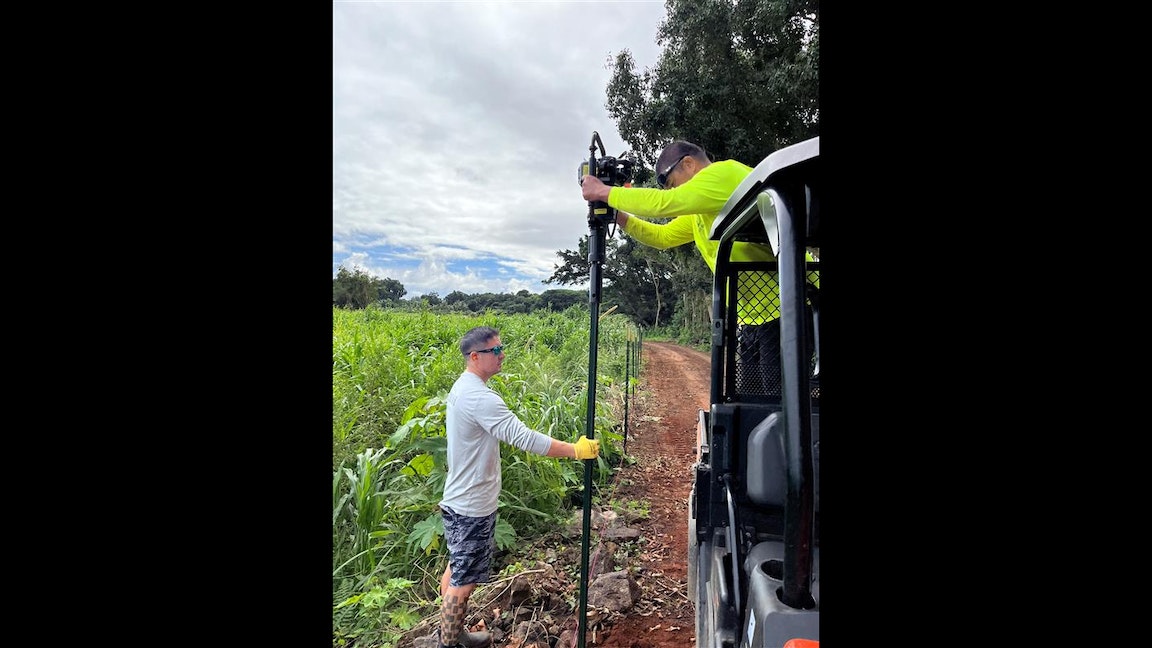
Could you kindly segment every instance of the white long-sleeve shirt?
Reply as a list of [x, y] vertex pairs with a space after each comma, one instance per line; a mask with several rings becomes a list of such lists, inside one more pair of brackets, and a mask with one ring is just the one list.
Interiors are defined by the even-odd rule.
[[552, 440], [550, 436], [531, 429], [509, 410], [502, 398], [476, 374], [465, 370], [455, 382], [447, 398], [446, 428], [448, 473], [441, 504], [450, 508], [457, 514], [472, 517], [484, 517], [496, 511], [502, 483], [500, 451], [500, 441], [506, 442], [522, 450], [545, 456], [550, 449]]

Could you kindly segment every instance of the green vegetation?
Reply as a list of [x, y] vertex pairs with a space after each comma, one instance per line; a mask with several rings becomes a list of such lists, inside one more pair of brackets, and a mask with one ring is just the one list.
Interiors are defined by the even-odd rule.
[[377, 306], [422, 312], [450, 314], [483, 314], [491, 312], [512, 313], [530, 313], [538, 311], [561, 312], [577, 306], [586, 306], [588, 302], [588, 290], [554, 289], [535, 294], [523, 289], [514, 294], [504, 293], [488, 293], [466, 294], [457, 290], [442, 298], [434, 292], [402, 300], [408, 291], [399, 281], [391, 278], [379, 278], [358, 267], [351, 270], [341, 264], [333, 280], [333, 307], [360, 309], [372, 306]]
[[819, 135], [820, 0], [741, 0], [733, 3], [713, 0], [667, 0], [666, 16], [657, 33], [663, 49], [655, 65], [637, 73], [631, 52], [625, 48], [615, 55], [612, 77], [608, 84], [606, 108], [629, 145], [651, 168], [660, 149], [672, 139], [686, 139], [704, 147], [714, 160], [731, 158], [753, 165], [775, 150]]
[[[406, 290], [398, 281], [340, 267], [333, 281], [333, 644], [391, 648], [402, 632], [438, 610], [439, 579], [444, 567], [443, 531], [436, 506], [443, 484], [445, 395], [464, 366], [455, 342], [467, 329], [480, 324], [496, 326], [509, 349], [503, 372], [488, 382], [530, 426], [557, 437], [573, 441], [584, 432], [587, 403], [588, 321], [586, 290], [550, 290], [543, 293], [422, 295], [405, 300]], [[608, 111], [631, 150], [651, 167], [660, 149], [672, 139], [687, 139], [703, 146], [715, 160], [733, 158], [753, 166], [774, 150], [819, 134], [819, 1], [749, 0], [735, 3], [670, 0], [657, 37], [663, 49], [656, 66], [638, 73], [627, 48], [617, 54], [606, 94]], [[708, 350], [712, 275], [692, 245], [661, 251], [611, 237], [607, 243], [602, 309], [619, 308], [600, 322], [595, 432], [602, 445], [595, 486], [603, 486], [612, 467], [620, 464], [619, 410], [626, 393], [626, 342], [639, 325], [648, 337]], [[578, 503], [583, 485], [581, 463], [537, 457], [506, 447], [497, 541], [503, 548], [557, 524]], [[547, 283], [575, 285], [589, 277], [587, 235], [574, 250], [557, 251], [561, 261]], [[653, 171], [641, 168], [636, 185], [652, 186]], [[647, 503], [627, 503], [630, 512], [646, 513]]]
[[[489, 325], [499, 329], [508, 353], [502, 371], [488, 382], [529, 426], [554, 437], [574, 442], [586, 429], [589, 329], [588, 310], [573, 307], [561, 313], [501, 314], [444, 314], [375, 306], [357, 310], [333, 308], [333, 645], [392, 647], [403, 632], [439, 610], [439, 579], [446, 563], [442, 523], [437, 506], [445, 482], [445, 397], [464, 367], [457, 341], [472, 326]], [[563, 523], [582, 502], [584, 463], [541, 457], [506, 445], [502, 448], [503, 484], [497, 528], [497, 546], [508, 550]], [[613, 467], [621, 463], [623, 401], [636, 356], [627, 357], [639, 336], [627, 317], [614, 313], [599, 320], [594, 436], [601, 442], [601, 454], [593, 471], [594, 489], [606, 486]]]

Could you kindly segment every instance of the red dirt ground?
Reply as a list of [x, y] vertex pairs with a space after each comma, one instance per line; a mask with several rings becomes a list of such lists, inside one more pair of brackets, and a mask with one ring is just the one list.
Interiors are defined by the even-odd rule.
[[640, 380], [629, 414], [629, 432], [626, 453], [635, 456], [637, 462], [622, 472], [632, 483], [618, 487], [612, 499], [643, 499], [651, 503], [649, 518], [634, 523], [650, 541], [641, 557], [647, 597], [642, 613], [627, 614], [586, 645], [607, 648], [686, 648], [695, 643], [694, 607], [687, 597], [687, 520], [696, 451], [696, 434], [699, 409], [708, 409], [710, 357], [705, 353], [673, 344], [648, 341], [642, 348]]

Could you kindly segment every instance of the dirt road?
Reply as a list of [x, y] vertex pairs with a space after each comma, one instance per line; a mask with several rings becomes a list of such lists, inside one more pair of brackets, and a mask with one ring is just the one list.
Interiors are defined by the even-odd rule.
[[684, 648], [694, 645], [694, 607], [687, 597], [687, 516], [693, 476], [692, 467], [696, 457], [696, 432], [699, 409], [708, 409], [710, 357], [705, 353], [673, 344], [648, 341], [642, 348], [640, 379], [629, 414], [629, 430], [626, 453], [635, 456], [636, 462], [622, 473], [625, 478], [613, 498], [644, 500], [650, 503], [650, 517], [635, 524], [649, 542], [640, 557], [646, 598], [645, 604], [613, 624], [594, 644], [606, 648]]

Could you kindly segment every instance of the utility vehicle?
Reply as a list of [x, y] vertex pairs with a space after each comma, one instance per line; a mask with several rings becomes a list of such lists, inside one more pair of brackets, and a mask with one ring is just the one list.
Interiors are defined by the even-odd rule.
[[[770, 153], [736, 189], [714, 222], [710, 238], [720, 242], [713, 287], [710, 410], [699, 410], [697, 456], [688, 523], [689, 595], [696, 607], [696, 647], [701, 648], [781, 648], [787, 645], [819, 645], [819, 271], [821, 172], [818, 136]], [[758, 309], [769, 308], [778, 316], [781, 372], [778, 377], [738, 354], [743, 326], [741, 312]], [[729, 260], [733, 245], [740, 242], [769, 246], [776, 261], [740, 262]]]

